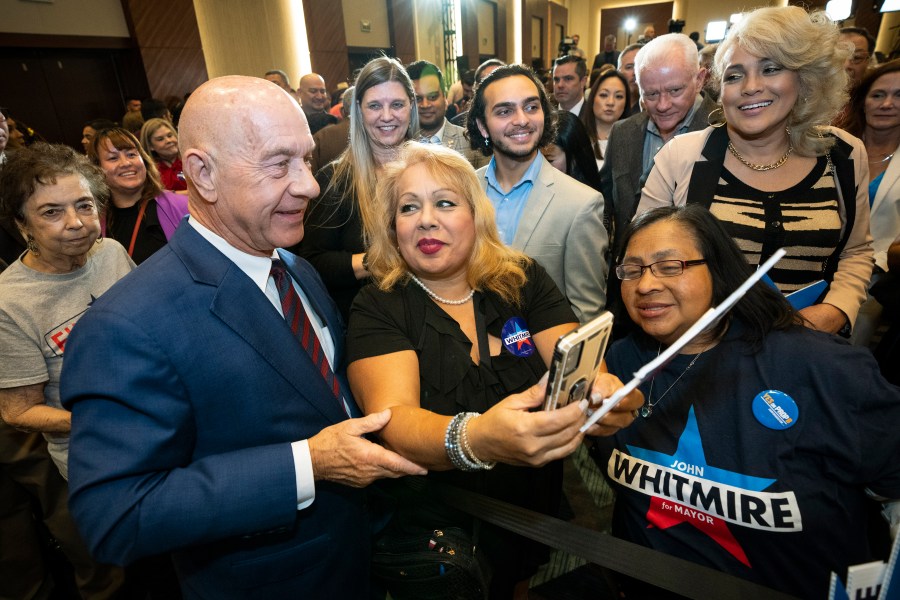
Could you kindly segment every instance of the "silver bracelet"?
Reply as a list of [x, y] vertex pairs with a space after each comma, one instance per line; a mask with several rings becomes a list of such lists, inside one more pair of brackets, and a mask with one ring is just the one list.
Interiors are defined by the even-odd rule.
[[466, 413], [466, 417], [463, 421], [461, 427], [461, 439], [463, 451], [466, 456], [470, 461], [478, 466], [479, 470], [488, 470], [492, 469], [496, 466], [497, 462], [489, 462], [483, 461], [476, 457], [469, 443], [467, 427], [470, 420], [480, 415], [480, 413]]
[[446, 431], [445, 438], [445, 448], [449, 459], [454, 468], [464, 471], [471, 471], [480, 470], [481, 468], [478, 464], [468, 458], [463, 450], [461, 442], [461, 435], [464, 423], [476, 413], [459, 413], [453, 417]]

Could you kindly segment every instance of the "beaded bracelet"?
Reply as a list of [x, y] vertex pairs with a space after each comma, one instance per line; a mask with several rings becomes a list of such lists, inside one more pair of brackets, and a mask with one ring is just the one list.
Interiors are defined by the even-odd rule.
[[464, 471], [472, 471], [484, 469], [481, 465], [473, 461], [467, 456], [462, 447], [461, 438], [466, 422], [479, 413], [459, 413], [453, 417], [447, 429], [445, 436], [445, 449], [452, 465], [457, 469]]
[[467, 417], [463, 422], [461, 428], [461, 439], [463, 451], [467, 458], [473, 463], [477, 465], [480, 470], [488, 470], [492, 469], [496, 466], [497, 462], [488, 462], [480, 460], [473, 452], [469, 443], [467, 428], [469, 421], [475, 417], [480, 416], [480, 413], [467, 413]]

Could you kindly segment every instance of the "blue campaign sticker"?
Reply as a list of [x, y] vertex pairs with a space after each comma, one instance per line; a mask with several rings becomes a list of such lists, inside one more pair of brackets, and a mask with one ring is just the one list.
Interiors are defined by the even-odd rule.
[[532, 355], [535, 351], [534, 344], [529, 330], [525, 321], [520, 317], [511, 317], [504, 325], [501, 331], [501, 337], [504, 347], [510, 352], [516, 356], [521, 357], [526, 357]]
[[755, 417], [762, 425], [774, 430], [783, 430], [792, 427], [797, 421], [799, 414], [799, 410], [794, 400], [786, 393], [776, 390], [765, 390], [756, 395], [752, 403], [752, 410]]

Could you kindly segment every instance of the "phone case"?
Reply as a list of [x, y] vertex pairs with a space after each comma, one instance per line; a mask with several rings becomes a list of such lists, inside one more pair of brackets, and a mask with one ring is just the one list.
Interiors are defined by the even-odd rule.
[[599, 369], [608, 344], [612, 329], [613, 319], [612, 313], [606, 311], [599, 316], [560, 338], [556, 345], [551, 363], [547, 396], [544, 405], [545, 411], [563, 407], [572, 402], [577, 402], [586, 397]]

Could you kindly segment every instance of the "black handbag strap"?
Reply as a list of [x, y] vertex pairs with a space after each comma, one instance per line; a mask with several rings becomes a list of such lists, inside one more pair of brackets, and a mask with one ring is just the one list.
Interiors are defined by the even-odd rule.
[[487, 522], [598, 565], [690, 598], [705, 600], [709, 598], [790, 600], [795, 597], [731, 575], [596, 531], [485, 496], [444, 484], [431, 483], [428, 487], [430, 493], [459, 509]]

